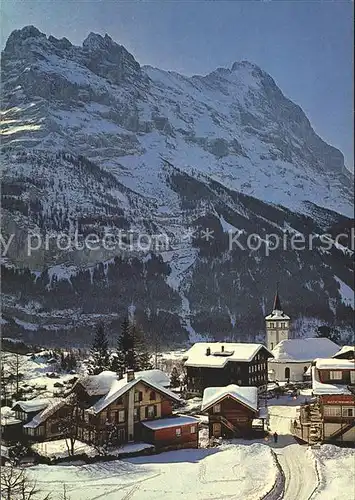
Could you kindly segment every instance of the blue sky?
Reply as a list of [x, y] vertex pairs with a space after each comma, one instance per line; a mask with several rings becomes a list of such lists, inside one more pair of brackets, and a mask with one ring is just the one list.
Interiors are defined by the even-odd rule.
[[66, 36], [72, 43], [80, 44], [90, 31], [109, 35], [133, 54], [140, 64], [147, 64], [188, 74], [205, 74], [220, 66], [229, 67], [234, 61], [248, 60], [257, 64], [271, 75], [284, 93], [303, 108], [316, 131], [324, 140], [337, 147], [344, 153], [347, 167], [353, 171], [353, 4], [350, 0], [267, 1], [140, 0], [5, 0], [2, 5], [1, 44], [2, 48], [12, 30], [32, 24], [48, 35], [52, 34], [57, 37]]

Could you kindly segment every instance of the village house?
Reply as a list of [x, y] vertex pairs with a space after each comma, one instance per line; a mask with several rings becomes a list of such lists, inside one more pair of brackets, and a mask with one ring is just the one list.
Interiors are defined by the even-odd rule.
[[315, 360], [312, 367], [312, 391], [315, 398], [313, 402], [301, 405], [299, 418], [294, 421], [293, 431], [295, 436], [309, 443], [320, 442], [355, 442], [355, 360], [330, 358]]
[[48, 407], [52, 408], [53, 406], [58, 404], [62, 400], [54, 398], [36, 398], [29, 400], [17, 401], [12, 408], [15, 420], [20, 421], [20, 426], [17, 427], [16, 435], [10, 435], [7, 429], [9, 440], [10, 441], [21, 439], [24, 437], [31, 439], [41, 438], [47, 435], [43, 426], [33, 426], [33, 422], [36, 421], [36, 416], [43, 414]]
[[307, 376], [307, 371], [314, 359], [322, 357], [326, 358], [334, 355], [339, 350], [339, 346], [327, 338], [300, 338], [296, 339], [287, 339], [280, 341], [272, 351], [273, 358], [269, 359], [269, 381], [285, 381], [300, 382], [304, 381]]
[[343, 346], [337, 353], [332, 356], [333, 358], [340, 359], [355, 359], [355, 346]]
[[242, 387], [232, 384], [225, 387], [209, 387], [204, 390], [201, 409], [203, 413], [207, 413], [209, 425], [209, 437], [216, 437], [214, 438], [250, 437], [256, 433], [252, 423], [257, 420], [262, 421], [261, 430], [264, 430], [264, 422], [266, 418], [266, 411], [260, 412], [258, 406], [258, 391], [256, 387]]
[[261, 391], [266, 389], [268, 377], [268, 358], [273, 357], [272, 353], [261, 344], [253, 343], [240, 343], [200, 342], [193, 345], [187, 352], [184, 358], [184, 363], [187, 373], [187, 387], [190, 392], [202, 393], [207, 387], [222, 387], [232, 384], [236, 384], [240, 386], [255, 386]]
[[67, 418], [68, 412], [68, 405], [66, 399], [52, 398], [46, 408], [39, 412], [29, 421], [23, 425], [23, 435], [30, 441], [39, 441], [60, 439], [62, 436], [62, 429], [59, 423], [61, 420]]
[[66, 430], [65, 422], [74, 419], [73, 429], [75, 429], [77, 439], [90, 444], [101, 445], [107, 444], [120, 445], [125, 443], [145, 441], [154, 445], [158, 450], [191, 447], [198, 447], [198, 419], [173, 414], [173, 405], [182, 403], [179, 396], [156, 382], [157, 379], [167, 384], [166, 376], [159, 370], [150, 370], [135, 373], [130, 369], [123, 378], [119, 379], [116, 373], [108, 371], [96, 375], [83, 377], [76, 382], [69, 396], [48, 406], [24, 425], [24, 433], [31, 436], [33, 440], [48, 440], [61, 438]]

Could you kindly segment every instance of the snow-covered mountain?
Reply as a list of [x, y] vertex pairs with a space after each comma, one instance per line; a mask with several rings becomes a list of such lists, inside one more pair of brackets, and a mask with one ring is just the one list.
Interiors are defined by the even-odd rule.
[[[262, 331], [264, 313], [269, 307], [275, 283], [279, 281], [290, 314], [329, 321], [349, 321], [352, 255], [345, 237], [330, 249], [319, 248], [303, 251], [275, 250], [268, 258], [263, 251], [230, 250], [228, 230], [241, 230], [245, 234], [313, 234], [350, 232], [352, 212], [352, 175], [345, 169], [343, 155], [316, 135], [302, 109], [286, 98], [269, 75], [247, 61], [234, 63], [230, 69], [220, 68], [205, 76], [190, 77], [140, 65], [126, 49], [107, 36], [90, 33], [81, 47], [74, 46], [65, 38], [58, 40], [29, 26], [11, 33], [2, 55], [2, 98], [3, 227], [6, 235], [16, 234], [3, 263], [5, 328], [47, 335], [51, 342], [79, 328], [78, 339], [100, 317], [105, 317], [113, 333], [117, 321], [132, 303], [147, 331], [172, 342], [207, 334], [214, 336], [253, 337]], [[168, 235], [168, 248], [147, 254], [101, 250], [61, 251], [51, 245], [29, 255], [25, 245], [28, 229], [48, 234], [126, 232]], [[201, 238], [206, 227], [214, 231], [212, 242]]]

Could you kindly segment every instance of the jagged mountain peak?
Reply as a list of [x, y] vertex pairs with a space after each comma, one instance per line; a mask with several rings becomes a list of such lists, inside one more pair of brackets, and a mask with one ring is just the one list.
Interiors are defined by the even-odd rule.
[[113, 41], [111, 37], [107, 33], [103, 36], [97, 33], [91, 32], [89, 34], [83, 42], [82, 46], [86, 49], [95, 51], [96, 50], [106, 50], [119, 45]]
[[[24, 323], [37, 322], [55, 331], [75, 312], [69, 310], [75, 304], [84, 305], [87, 323], [93, 325], [99, 314], [111, 318], [119, 300], [122, 309], [136, 298], [144, 323], [155, 327], [159, 318], [163, 322], [171, 315], [175, 320], [168, 330], [178, 332], [181, 327], [193, 337], [194, 333], [232, 334], [241, 340], [250, 329], [250, 318], [261, 318], [256, 328], [261, 328], [266, 291], [281, 269], [292, 305], [292, 295], [303, 298], [305, 282], [309, 293], [303, 304], [315, 303], [315, 315], [331, 318], [346, 317], [336, 276], [344, 292], [349, 282], [349, 252], [338, 247], [332, 252], [277, 253], [270, 258], [251, 252], [228, 253], [227, 230], [236, 228], [245, 234], [277, 232], [282, 237], [286, 231], [319, 234], [330, 226], [348, 227], [348, 215], [353, 213], [351, 177], [345, 169], [341, 152], [325, 143], [315, 132], [301, 108], [285, 97], [270, 75], [249, 61], [234, 62], [230, 68], [220, 68], [205, 76], [188, 76], [140, 65], [129, 52], [106, 35], [90, 33], [81, 46], [74, 46], [65, 38], [47, 37], [31, 25], [11, 34], [2, 55], [3, 113], [2, 128], [3, 200], [3, 224], [5, 236], [15, 232], [18, 244], [11, 245], [6, 287], [8, 313]], [[119, 256], [113, 251], [58, 253], [52, 249], [30, 257], [21, 251], [28, 228], [53, 234], [64, 231], [105, 234], [107, 230], [169, 235], [170, 247], [152, 258], [139, 254]], [[188, 241], [185, 232], [195, 228], [214, 228], [215, 237], [210, 248], [200, 240]], [[16, 268], [32, 268], [35, 274], [15, 272]], [[18, 302], [18, 290], [21, 286], [26, 292]], [[294, 309], [309, 314], [299, 303]], [[117, 297], [117, 283], [123, 295]], [[334, 272], [331, 264], [338, 259]], [[30, 301], [37, 304], [35, 313]]]

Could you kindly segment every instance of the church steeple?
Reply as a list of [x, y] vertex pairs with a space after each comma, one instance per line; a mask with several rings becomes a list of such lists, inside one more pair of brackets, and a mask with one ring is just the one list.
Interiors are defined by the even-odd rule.
[[272, 313], [265, 317], [266, 323], [266, 334], [267, 346], [269, 350], [273, 350], [280, 341], [285, 340], [289, 338], [290, 326], [290, 317], [283, 312], [280, 298], [279, 293], [279, 287], [277, 283], [277, 287], [274, 299]]
[[273, 309], [275, 311], [282, 311], [281, 303], [279, 295], [278, 284], [277, 286], [276, 293], [275, 295]]

